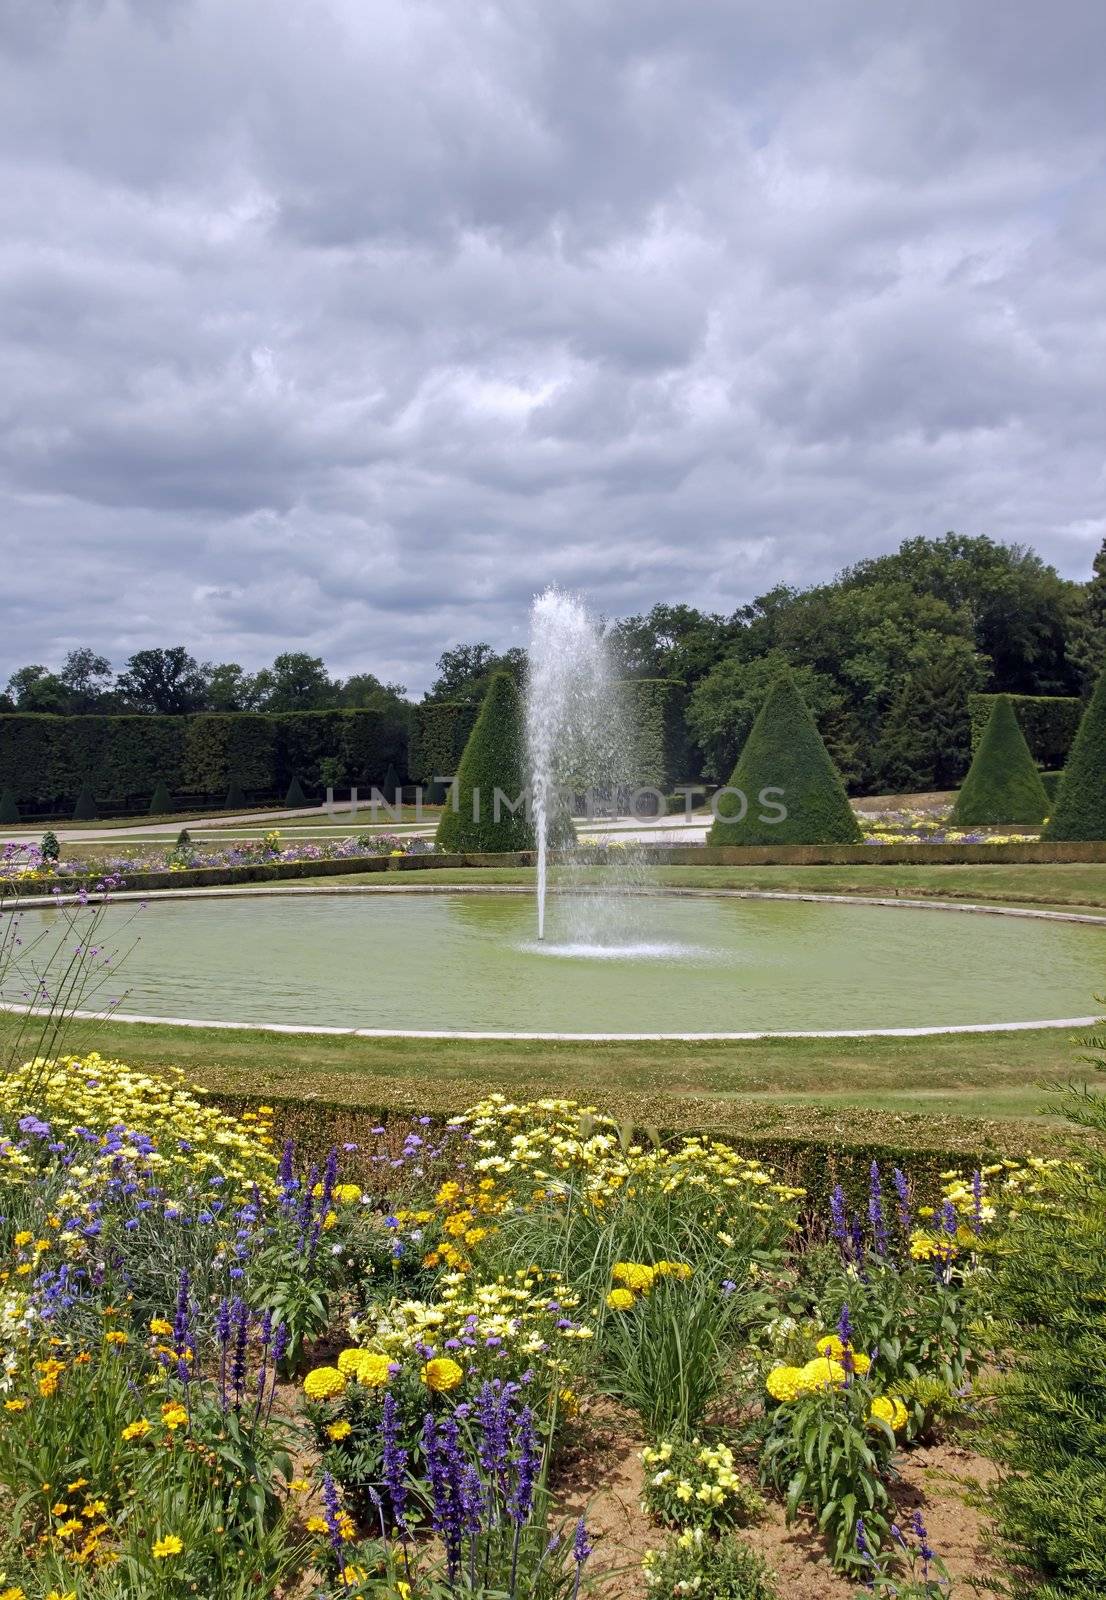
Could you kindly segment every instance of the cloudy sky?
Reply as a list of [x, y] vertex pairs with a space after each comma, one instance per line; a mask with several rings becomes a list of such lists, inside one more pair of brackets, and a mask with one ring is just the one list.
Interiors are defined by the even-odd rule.
[[423, 688], [442, 647], [462, 639], [522, 642], [528, 597], [548, 580], [583, 589], [609, 615], [677, 598], [726, 611], [780, 580], [809, 583], [860, 556], [950, 528], [1034, 544], [1066, 574], [1083, 577], [1106, 530], [1106, 119], [1103, 115], [1104, 0], [681, 0], [0, 0], [0, 674], [90, 642], [118, 663], [135, 648], [185, 640], [199, 656], [258, 665], [282, 648], [311, 649], [339, 671], [367, 670]]

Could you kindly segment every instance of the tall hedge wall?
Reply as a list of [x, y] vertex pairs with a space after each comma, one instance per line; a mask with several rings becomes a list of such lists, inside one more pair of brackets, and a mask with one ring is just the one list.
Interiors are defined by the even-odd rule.
[[410, 779], [414, 782], [428, 788], [435, 775], [450, 776], [456, 773], [462, 755], [480, 710], [479, 704], [471, 702], [432, 702], [413, 707], [409, 760]]
[[690, 744], [686, 722], [687, 688], [683, 681], [663, 679], [624, 680], [621, 686], [636, 733], [635, 750], [635, 780], [638, 785], [652, 787], [668, 793], [675, 785], [692, 778]]
[[[1062, 768], [1076, 733], [1083, 710], [1083, 701], [1078, 697], [1038, 696], [1010, 694], [1009, 699], [1032, 755], [1038, 764], [1047, 770]], [[998, 695], [979, 693], [967, 696], [973, 754], [980, 741]]]
[[[624, 680], [620, 687], [636, 732], [633, 781], [636, 785], [654, 787], [667, 793], [674, 785], [692, 777], [690, 744], [686, 723], [687, 689], [682, 681], [662, 679]], [[410, 779], [427, 787], [435, 774], [454, 775], [479, 713], [480, 705], [469, 702], [441, 702], [418, 705], [413, 709], [410, 754]]]
[[151, 715], [67, 717], [21, 713], [0, 715], [0, 791], [10, 787], [21, 807], [70, 807], [85, 781], [90, 781], [98, 803], [112, 805], [150, 797], [160, 780], [175, 797], [223, 796], [234, 778], [248, 795], [281, 796], [294, 776], [315, 788], [320, 761], [329, 756], [341, 759], [349, 781], [364, 789], [382, 783], [388, 766], [406, 771], [407, 730], [405, 720], [372, 709], [291, 713], [226, 713], [175, 717]]

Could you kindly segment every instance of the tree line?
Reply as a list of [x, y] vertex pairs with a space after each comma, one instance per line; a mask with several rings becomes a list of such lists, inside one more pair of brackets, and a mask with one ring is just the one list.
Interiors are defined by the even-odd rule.
[[[969, 693], [988, 690], [1035, 695], [1087, 695], [1106, 658], [1106, 540], [1086, 584], [1064, 579], [1030, 548], [949, 532], [943, 538], [906, 540], [897, 551], [849, 566], [828, 583], [802, 588], [779, 585], [727, 616], [679, 604], [657, 604], [649, 612], [602, 623], [617, 669], [626, 678], [672, 678], [688, 685], [687, 721], [701, 770], [687, 776], [724, 782], [781, 664], [788, 664], [849, 787], [952, 788], [970, 761]], [[57, 672], [35, 664], [12, 674], [0, 710], [78, 714], [89, 712], [291, 711], [365, 707], [396, 711], [411, 705], [404, 687], [362, 672], [344, 680], [331, 675], [320, 657], [288, 651], [254, 674], [235, 663], [201, 663], [181, 645], [135, 652], [116, 675], [106, 658], [90, 649], [73, 649]], [[525, 651], [501, 652], [482, 641], [444, 650], [425, 701], [480, 700], [497, 670], [525, 676]]]

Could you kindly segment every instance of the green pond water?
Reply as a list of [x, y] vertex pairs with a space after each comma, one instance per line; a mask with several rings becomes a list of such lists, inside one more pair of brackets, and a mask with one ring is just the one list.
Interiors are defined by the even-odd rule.
[[[96, 1006], [113, 997], [118, 1009], [151, 1016], [340, 1027], [645, 1034], [946, 1026], [976, 1022], [1038, 1021], [1092, 1015], [1106, 975], [1106, 928], [1070, 923], [882, 907], [669, 896], [612, 899], [552, 898], [544, 947], [535, 940], [535, 908], [529, 897], [504, 894], [306, 895], [149, 902], [145, 908], [110, 906], [101, 943], [123, 955], [116, 975], [97, 993]], [[45, 910], [26, 914], [27, 937], [54, 917]]]
[[[529, 897], [488, 894], [391, 894], [154, 901], [140, 911], [119, 905], [108, 910], [102, 943], [127, 953], [96, 1004], [111, 996], [122, 1011], [155, 1016], [383, 1029], [600, 1032], [617, 1034], [886, 1028], [1055, 1019], [1091, 1015], [1106, 984], [1106, 930], [1085, 925], [921, 909], [658, 895], [610, 900], [553, 897], [548, 914], [546, 944], [536, 942], [534, 904]], [[26, 914], [27, 935], [55, 914], [45, 911]]]

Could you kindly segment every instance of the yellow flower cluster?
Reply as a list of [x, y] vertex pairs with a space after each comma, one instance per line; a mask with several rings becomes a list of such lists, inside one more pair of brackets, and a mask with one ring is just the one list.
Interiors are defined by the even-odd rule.
[[471, 1139], [473, 1171], [482, 1178], [493, 1177], [512, 1191], [515, 1202], [563, 1202], [572, 1188], [579, 1189], [600, 1209], [623, 1188], [669, 1195], [685, 1190], [698, 1191], [704, 1203], [724, 1226], [728, 1213], [747, 1208], [768, 1216], [783, 1211], [787, 1226], [795, 1226], [790, 1213], [803, 1190], [777, 1182], [769, 1169], [736, 1153], [729, 1145], [696, 1137], [685, 1137], [675, 1149], [646, 1147], [626, 1141], [616, 1121], [574, 1101], [549, 1099], [516, 1104], [496, 1093], [449, 1124]]
[[605, 1304], [612, 1310], [624, 1311], [632, 1308], [638, 1296], [647, 1296], [658, 1282], [666, 1278], [685, 1281], [692, 1276], [693, 1269], [685, 1263], [663, 1260], [654, 1265], [634, 1262], [616, 1262], [611, 1273], [613, 1287], [606, 1297]]
[[[79, 1128], [103, 1135], [110, 1129], [136, 1130], [153, 1143], [153, 1151], [141, 1150], [125, 1138], [116, 1153], [123, 1161], [141, 1161], [155, 1171], [162, 1182], [176, 1173], [192, 1181], [221, 1177], [234, 1187], [231, 1192], [245, 1192], [255, 1183], [268, 1190], [277, 1161], [271, 1151], [271, 1108], [265, 1107], [237, 1118], [201, 1101], [202, 1090], [187, 1085], [183, 1072], [169, 1068], [159, 1077], [132, 1070], [123, 1063], [91, 1053], [82, 1058], [73, 1056], [47, 1062], [35, 1060], [15, 1069], [0, 1082], [0, 1115], [22, 1116], [31, 1111], [49, 1122], [56, 1138], [72, 1139]], [[5, 1181], [12, 1182], [21, 1166], [30, 1171], [30, 1160], [24, 1151], [0, 1145]]]
[[742, 1484], [735, 1470], [733, 1451], [726, 1444], [704, 1445], [697, 1437], [677, 1451], [668, 1439], [655, 1448], [646, 1446], [641, 1452], [639, 1459], [649, 1472], [646, 1484], [647, 1498], [653, 1490], [672, 1496], [678, 1504], [686, 1505], [695, 1502], [704, 1507], [715, 1508], [723, 1506], [727, 1499], [741, 1494]]
[[439, 1346], [458, 1339], [471, 1349], [489, 1344], [508, 1347], [513, 1353], [555, 1367], [557, 1347], [561, 1342], [591, 1338], [591, 1330], [572, 1320], [579, 1298], [564, 1289], [558, 1275], [531, 1269], [491, 1283], [476, 1283], [463, 1274], [448, 1274], [441, 1280], [436, 1301], [394, 1299], [387, 1307], [374, 1307], [371, 1312], [351, 1320], [350, 1329], [355, 1338], [384, 1352], [392, 1360], [404, 1360], [419, 1344]]

